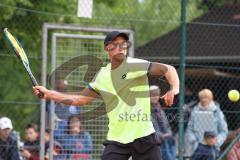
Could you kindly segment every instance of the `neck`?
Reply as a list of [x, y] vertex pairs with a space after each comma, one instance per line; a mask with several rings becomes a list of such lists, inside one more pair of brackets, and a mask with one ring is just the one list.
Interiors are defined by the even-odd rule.
[[115, 69], [121, 65], [125, 59], [117, 59], [113, 58], [111, 61], [111, 68], [114, 69]]

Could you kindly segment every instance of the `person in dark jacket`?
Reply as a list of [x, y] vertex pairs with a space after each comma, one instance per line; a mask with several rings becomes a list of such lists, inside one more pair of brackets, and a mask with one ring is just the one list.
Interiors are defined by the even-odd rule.
[[172, 131], [170, 126], [166, 115], [162, 107], [159, 102], [160, 96], [160, 92], [161, 92], [159, 87], [155, 85], [151, 85], [150, 88], [150, 94], [151, 110], [152, 120], [154, 128], [158, 135], [161, 141], [160, 149], [161, 155], [163, 160], [175, 160], [176, 158], [176, 148], [175, 141], [173, 137]]
[[215, 145], [216, 145], [217, 141], [216, 136], [217, 136], [215, 132], [210, 131], [206, 131], [204, 134], [204, 139], [203, 143], [199, 143], [199, 144], [196, 150], [193, 155], [192, 154], [191, 160], [215, 160], [220, 156], [220, 152]]
[[11, 132], [13, 128], [12, 123], [10, 119], [6, 117], [2, 117], [0, 120], [0, 160], [20, 160], [17, 144], [17, 140], [15, 139], [11, 136]]

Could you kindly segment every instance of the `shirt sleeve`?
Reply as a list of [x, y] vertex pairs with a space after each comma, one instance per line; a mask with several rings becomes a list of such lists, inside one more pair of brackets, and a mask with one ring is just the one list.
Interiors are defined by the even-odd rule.
[[100, 86], [99, 88], [100, 84], [99, 80], [101, 75], [101, 70], [97, 73], [96, 73], [95, 77], [93, 79], [87, 86], [87, 88], [91, 90], [92, 91], [96, 92], [98, 94], [101, 92], [99, 90]]
[[87, 86], [88, 89], [95, 92], [95, 93], [100, 94], [99, 91], [100, 90], [97, 90], [95, 86], [95, 88], [91, 87], [95, 85], [91, 83], [90, 82]]
[[134, 73], [135, 76], [138, 77], [142, 76], [147, 75], [151, 67], [151, 62], [146, 60], [140, 59], [132, 58], [126, 63], [128, 63], [130, 72]]

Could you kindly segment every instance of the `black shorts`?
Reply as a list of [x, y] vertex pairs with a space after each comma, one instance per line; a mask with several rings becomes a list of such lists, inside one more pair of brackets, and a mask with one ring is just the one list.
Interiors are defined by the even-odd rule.
[[139, 138], [130, 143], [126, 144], [124, 144], [114, 141], [110, 141], [106, 140], [103, 144], [105, 145], [105, 148], [102, 155], [101, 159], [104, 160], [128, 160], [131, 155], [132, 157], [132, 159], [135, 160], [161, 160], [160, 145], [160, 139], [157, 135], [157, 134], [154, 133], [150, 135], [145, 137]]

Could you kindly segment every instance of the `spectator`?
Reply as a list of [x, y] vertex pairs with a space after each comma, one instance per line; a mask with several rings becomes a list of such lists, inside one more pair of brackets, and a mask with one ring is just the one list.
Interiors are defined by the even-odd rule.
[[[80, 112], [80, 111], [79, 107], [75, 106], [67, 106], [63, 104], [59, 103], [56, 103], [55, 112], [56, 115], [58, 119], [67, 121], [70, 115], [71, 116], [73, 114], [79, 114]], [[67, 91], [68, 82], [65, 80], [56, 80], [55, 85], [54, 87], [56, 91], [58, 91], [62, 93], [66, 93]], [[50, 110], [50, 106], [46, 106], [49, 107], [46, 109]], [[47, 105], [50, 105], [50, 102], [48, 102], [49, 104]]]
[[2, 117], [0, 120], [0, 160], [20, 160], [20, 158], [17, 145], [17, 140], [15, 139], [10, 135], [13, 128], [12, 123], [10, 119], [6, 117]]
[[229, 152], [227, 156], [227, 160], [240, 160], [240, 141], [238, 141]]
[[91, 136], [90, 135], [87, 131], [84, 130], [79, 116], [77, 115], [73, 115], [69, 117], [68, 124], [68, 128], [65, 135], [61, 138], [61, 143], [63, 147], [64, 151], [63, 151], [66, 155], [67, 153], [67, 158], [71, 158], [71, 156], [75, 156], [79, 155], [79, 157], [82, 156], [89, 157], [90, 159], [93, 148]]
[[[50, 145], [50, 132], [47, 128], [45, 131], [45, 160], [49, 160], [49, 156], [50, 148], [49, 149]], [[60, 154], [60, 153], [62, 149], [61, 144], [59, 142], [55, 141], [54, 140], [53, 155], [54, 159], [59, 159], [57, 158], [61, 159], [62, 158]]]
[[39, 160], [39, 139], [38, 126], [36, 124], [30, 123], [25, 126], [25, 139], [23, 148], [21, 150], [21, 154], [25, 159], [30, 160]]
[[216, 147], [217, 140], [216, 136], [217, 136], [215, 132], [207, 131], [204, 134], [204, 138], [203, 143], [199, 143], [199, 144], [196, 150], [191, 158], [191, 160], [215, 160], [220, 156], [220, 152]]
[[[56, 115], [59, 119], [67, 121], [70, 115], [71, 116], [73, 114], [79, 114], [80, 112], [80, 108], [77, 106], [67, 106], [60, 103], [56, 103], [56, 106], [55, 111]], [[65, 80], [56, 80], [55, 86], [55, 90], [63, 93], [66, 93], [67, 91], [68, 82]]]
[[[64, 131], [67, 127], [67, 121], [69, 117], [70, 116], [74, 114], [80, 114], [80, 108], [76, 106], [70, 105], [70, 106], [62, 104], [63, 103], [55, 103], [55, 113], [57, 122], [56, 125], [57, 126], [55, 131], [54, 132], [54, 137], [55, 139], [59, 139], [63, 134]], [[54, 87], [56, 91], [58, 91], [62, 93], [66, 93], [67, 91], [68, 82], [65, 80], [56, 80], [55, 85]], [[47, 101], [46, 107], [47, 109], [47, 125], [49, 126], [50, 119], [51, 103], [50, 101]]]
[[219, 151], [222, 144], [223, 144], [227, 136], [228, 132], [227, 124], [223, 113], [220, 109], [219, 104], [215, 102], [214, 101], [212, 92], [208, 89], [204, 89], [199, 92], [198, 96], [200, 101], [194, 108], [191, 114], [189, 124], [188, 122], [187, 132], [189, 143], [191, 149], [190, 156], [195, 151], [199, 143], [203, 141], [203, 136], [205, 131], [211, 131], [215, 132], [217, 136], [216, 141], [217, 139], [216, 146]]
[[154, 85], [155, 86], [150, 86], [150, 93], [151, 109], [152, 115], [153, 125], [156, 131], [160, 137], [162, 141], [161, 146], [160, 144], [162, 159], [165, 160], [172, 160], [176, 159], [176, 150], [175, 141], [173, 137], [170, 125], [164, 111], [163, 111], [162, 107], [159, 102], [160, 95], [160, 91], [159, 87]]
[[[237, 141], [229, 152], [227, 156], [227, 160], [240, 160], [240, 140], [238, 141]], [[240, 129], [239, 127], [236, 131], [232, 131], [231, 135], [227, 136], [231, 138], [228, 138], [232, 140], [237, 137], [240, 133]]]
[[[185, 104], [183, 108], [184, 108], [184, 113], [185, 111], [186, 117], [188, 117], [189, 118], [192, 111], [194, 107], [195, 106], [196, 106], [198, 102], [197, 98], [193, 93], [193, 92], [189, 86], [186, 86], [185, 91]], [[187, 124], [184, 124], [184, 126], [187, 126]]]

